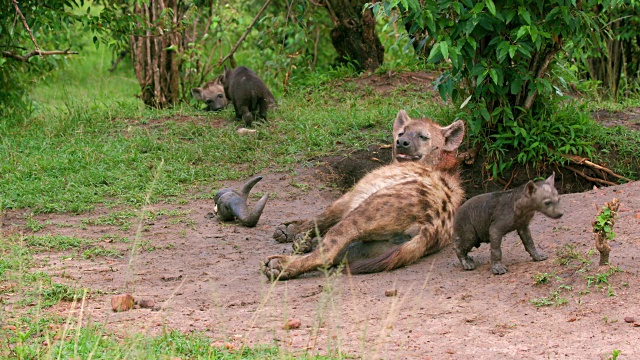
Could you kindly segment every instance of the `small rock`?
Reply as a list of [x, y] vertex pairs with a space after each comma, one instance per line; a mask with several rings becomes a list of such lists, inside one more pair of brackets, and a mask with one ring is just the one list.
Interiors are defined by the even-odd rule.
[[298, 329], [301, 325], [301, 321], [298, 319], [293, 318], [289, 318], [285, 324], [284, 323], [283, 329], [287, 330], [294, 329]]
[[254, 129], [240, 128], [236, 130], [237, 134], [242, 135], [254, 134], [258, 131]]
[[392, 289], [390, 290], [386, 290], [385, 292], [385, 296], [390, 297], [397, 296], [397, 289]]
[[150, 299], [144, 299], [137, 301], [137, 303], [141, 308], [148, 308], [150, 309], [155, 307], [155, 301], [154, 301]]
[[120, 294], [118, 295], [114, 295], [111, 299], [111, 305], [114, 312], [118, 312], [127, 311], [133, 308], [135, 301], [132, 295], [128, 294]]
[[627, 316], [629, 317], [625, 317], [624, 320], [625, 322], [630, 323], [635, 323], [635, 318], [633, 317]]

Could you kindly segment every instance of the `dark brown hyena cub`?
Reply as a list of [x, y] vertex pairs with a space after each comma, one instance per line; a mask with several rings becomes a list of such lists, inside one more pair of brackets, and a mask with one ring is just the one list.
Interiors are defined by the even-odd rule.
[[262, 119], [267, 120], [267, 111], [270, 106], [275, 105], [275, 100], [273, 95], [264, 82], [250, 69], [244, 66], [240, 66], [231, 70], [226, 68], [224, 74], [219, 77], [220, 81], [224, 88], [226, 97], [232, 102], [235, 110], [235, 118], [244, 120], [246, 127], [250, 127], [256, 115]]
[[530, 181], [520, 187], [507, 191], [494, 192], [475, 196], [463, 204], [457, 211], [454, 218], [454, 245], [457, 256], [465, 270], [475, 270], [475, 264], [472, 258], [467, 255], [474, 246], [479, 247], [481, 243], [490, 243], [492, 270], [493, 274], [503, 274], [507, 272], [507, 268], [501, 263], [502, 256], [501, 243], [504, 236], [511, 231], [516, 230], [526, 250], [535, 261], [541, 261], [547, 259], [547, 255], [537, 251], [530, 233], [529, 224], [537, 210], [550, 218], [559, 219], [563, 214], [559, 204], [559, 197], [554, 185], [555, 173], [545, 180], [537, 182]]
[[220, 82], [218, 78], [208, 82], [201, 88], [193, 88], [191, 91], [192, 95], [196, 100], [204, 102], [207, 106], [204, 110], [211, 111], [219, 111], [223, 109], [227, 106], [228, 102], [227, 98], [225, 95], [224, 88]]

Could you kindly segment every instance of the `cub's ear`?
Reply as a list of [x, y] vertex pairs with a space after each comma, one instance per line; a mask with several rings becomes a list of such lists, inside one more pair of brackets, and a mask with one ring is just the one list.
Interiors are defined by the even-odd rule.
[[203, 89], [201, 88], [193, 88], [192, 90], [191, 88], [191, 93], [195, 100], [202, 101], [203, 99], [202, 95]]
[[531, 179], [525, 186], [525, 195], [527, 196], [531, 196], [535, 193], [537, 188], [535, 184]]
[[446, 127], [442, 128], [442, 133], [445, 139], [443, 150], [448, 151], [453, 151], [457, 149], [463, 141], [464, 137], [464, 123], [462, 120], [458, 120]]
[[545, 181], [545, 183], [549, 184], [552, 187], [554, 187], [555, 177], [555, 172], [552, 172], [551, 176], [548, 177]]
[[402, 128], [405, 124], [411, 120], [405, 110], [400, 110], [394, 122], [393, 127], [393, 133], [394, 135], [398, 133]]

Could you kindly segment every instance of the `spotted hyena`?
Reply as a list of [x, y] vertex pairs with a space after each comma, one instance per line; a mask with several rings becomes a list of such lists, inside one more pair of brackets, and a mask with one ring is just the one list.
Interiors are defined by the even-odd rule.
[[205, 110], [210, 111], [219, 111], [225, 108], [228, 104], [228, 100], [225, 94], [224, 88], [220, 81], [220, 78], [215, 78], [217, 79], [208, 82], [202, 87], [194, 88], [190, 91], [192, 95], [196, 100], [204, 102], [206, 106]]
[[294, 248], [308, 250], [312, 248], [307, 242], [315, 233], [323, 239], [310, 253], [303, 255], [276, 255], [268, 257], [263, 264], [263, 272], [271, 279], [288, 279], [326, 265], [337, 265], [346, 259], [351, 273], [368, 273], [394, 269], [414, 262], [425, 255], [437, 252], [451, 242], [454, 212], [465, 196], [460, 183], [457, 167], [456, 152], [465, 135], [463, 121], [457, 121], [445, 128], [425, 119], [411, 119], [403, 109], [398, 114], [393, 126], [394, 143], [392, 163], [372, 171], [358, 182], [351, 191], [343, 195], [314, 219], [296, 221], [278, 226], [274, 235], [277, 241], [296, 241]]

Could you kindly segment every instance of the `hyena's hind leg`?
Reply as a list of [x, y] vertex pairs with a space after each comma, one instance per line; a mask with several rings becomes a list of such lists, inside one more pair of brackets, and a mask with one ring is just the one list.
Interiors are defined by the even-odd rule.
[[277, 226], [272, 237], [277, 241], [282, 243], [289, 242], [293, 242], [294, 251], [303, 253], [311, 251], [315, 246], [321, 237], [325, 235], [330, 228], [340, 221], [347, 211], [350, 201], [350, 194], [345, 194], [333, 203], [315, 218], [306, 220], [298, 220], [284, 223]]
[[[344, 215], [336, 224], [328, 229], [320, 244], [311, 252], [305, 255], [277, 255], [267, 258], [262, 269], [266, 276], [273, 280], [278, 279], [282, 280], [295, 277], [303, 273], [315, 270], [323, 266], [333, 266], [338, 261], [338, 257], [349, 244], [359, 241], [389, 241], [397, 234], [402, 234], [413, 225], [409, 210], [412, 206], [407, 207], [407, 202], [397, 202], [387, 201], [391, 194], [383, 194], [379, 200], [368, 200], [352, 211], [347, 208], [342, 208]], [[412, 252], [410, 248], [415, 241], [411, 240], [394, 249], [407, 249], [400, 254], [404, 256], [405, 252]], [[387, 269], [386, 263], [379, 268]], [[417, 258], [423, 255], [425, 251], [421, 251]], [[396, 214], [396, 216], [388, 216], [388, 214]], [[410, 259], [406, 261], [416, 261]]]

